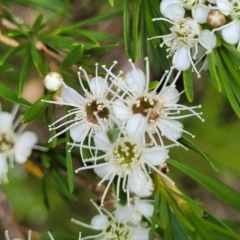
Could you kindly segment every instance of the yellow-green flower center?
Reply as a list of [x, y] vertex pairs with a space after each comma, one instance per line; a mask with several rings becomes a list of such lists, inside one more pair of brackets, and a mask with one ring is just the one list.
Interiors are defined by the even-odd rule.
[[12, 133], [8, 132], [0, 132], [0, 153], [4, 153], [9, 151], [14, 147], [15, 143], [15, 137]]

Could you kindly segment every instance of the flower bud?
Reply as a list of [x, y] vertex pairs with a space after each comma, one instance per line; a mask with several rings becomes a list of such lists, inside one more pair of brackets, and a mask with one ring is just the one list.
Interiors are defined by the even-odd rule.
[[207, 19], [207, 23], [210, 25], [214, 28], [220, 27], [221, 26], [225, 24], [226, 20], [226, 19], [223, 13], [218, 10], [211, 10], [208, 14]]
[[46, 88], [50, 91], [56, 91], [60, 89], [62, 85], [62, 75], [56, 72], [51, 72], [47, 74], [44, 79], [44, 84]]

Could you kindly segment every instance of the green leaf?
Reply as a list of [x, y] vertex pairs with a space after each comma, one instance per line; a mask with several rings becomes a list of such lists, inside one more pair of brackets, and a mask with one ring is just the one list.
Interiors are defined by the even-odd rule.
[[111, 6], [113, 7], [114, 3], [114, 0], [108, 0]]
[[46, 179], [43, 177], [41, 180], [41, 185], [43, 196], [44, 204], [47, 209], [50, 210], [50, 206], [48, 197], [47, 188]]
[[240, 198], [240, 194], [225, 184], [213, 178], [208, 177], [208, 176], [197, 171], [181, 163], [171, 159], [167, 161], [172, 165], [179, 169], [191, 177], [215, 195], [222, 201], [228, 205], [234, 208], [239, 211], [240, 211], [240, 206], [239, 202]]
[[32, 44], [31, 47], [31, 54], [32, 60], [34, 64], [34, 65], [38, 72], [41, 77], [43, 77], [43, 73], [44, 74], [42, 70], [42, 58], [41, 54], [36, 48], [34, 44]]
[[59, 0], [50, 0], [52, 1], [46, 0], [40, 0], [42, 1], [36, 0], [23, 0], [25, 1], [19, 0], [12, 0], [15, 2], [20, 4], [29, 5], [33, 5], [34, 7], [39, 6], [45, 8], [46, 8], [55, 12], [59, 12], [66, 8], [66, 3], [63, 2], [65, 1]]
[[226, 94], [231, 105], [233, 109], [239, 118], [240, 118], [240, 108], [239, 103], [236, 98], [232, 89], [231, 86], [230, 81], [231, 83], [231, 78], [228, 73], [228, 70], [226, 69], [224, 64], [223, 64], [221, 59], [218, 53], [216, 51], [216, 57], [217, 65], [219, 70], [220, 76], [221, 74], [221, 79], [226, 92]]
[[14, 68], [11, 66], [7, 64], [3, 64], [5, 65], [0, 65], [0, 73], [4, 73], [12, 71], [14, 71]]
[[132, 35], [133, 41], [133, 61], [136, 62], [138, 58], [138, 53], [139, 49], [138, 42], [139, 24], [139, 19], [141, 0], [135, 0], [134, 3], [135, 3], [133, 15], [133, 31]]
[[60, 174], [60, 173], [53, 169], [52, 169], [50, 173], [50, 175], [53, 179], [56, 185], [56, 187], [59, 192], [60, 193], [72, 200], [78, 200], [78, 198], [74, 195], [70, 193], [68, 188], [68, 184], [65, 178], [61, 175]]
[[69, 31], [73, 31], [75, 29], [80, 29], [78, 28], [83, 27], [94, 24], [99, 24], [97, 23], [109, 20], [122, 16], [122, 11], [115, 11], [117, 12], [113, 12], [102, 15], [98, 15], [95, 17], [89, 18], [80, 22], [64, 27], [59, 27], [56, 32], [57, 34], [62, 33], [68, 32]]
[[165, 235], [165, 230], [168, 230], [168, 226], [170, 225], [170, 218], [168, 208], [167, 202], [164, 195], [161, 195], [160, 204], [160, 210], [159, 208], [160, 216], [161, 226], [164, 230], [164, 237]]
[[14, 53], [19, 50], [19, 47], [14, 48], [13, 46], [12, 48], [11, 48], [4, 54], [0, 57], [0, 65], [3, 65], [8, 58]]
[[230, 53], [230, 55], [232, 55], [240, 61], [240, 51], [236, 49], [237, 48], [233, 45], [227, 43], [223, 40], [222, 39], [222, 44]]
[[124, 41], [125, 50], [128, 57], [128, 58], [133, 59], [134, 59], [134, 56], [132, 46], [132, 41], [130, 27], [130, 18], [131, 16], [129, 7], [130, 5], [130, 0], [124, 0], [124, 6], [123, 23]]
[[108, 137], [111, 142], [114, 143], [119, 136], [120, 130], [121, 129], [115, 128], [111, 128], [113, 129], [109, 129], [107, 132]]
[[31, 62], [31, 58], [29, 53], [30, 51], [29, 52], [30, 48], [26, 53], [26, 55], [23, 60], [23, 63], [21, 68], [19, 80], [18, 87], [18, 97], [20, 98], [21, 96], [24, 84], [29, 74], [30, 70]]
[[147, 53], [147, 35], [146, 22], [143, 16], [144, 16], [144, 1], [141, 6], [141, 17], [140, 15], [141, 22], [140, 27], [141, 25], [140, 32], [141, 49], [142, 61], [143, 65], [145, 65], [145, 58], [148, 54]]
[[[66, 162], [67, 160], [66, 164], [67, 168], [68, 184], [70, 192], [72, 193], [74, 189], [74, 176], [73, 165], [72, 160], [71, 153], [68, 148], [67, 146], [66, 149]], [[67, 139], [66, 137], [67, 142], [70, 142], [70, 136], [68, 130], [66, 133]]]
[[[143, 9], [144, 15], [143, 13], [142, 19], [144, 19], [146, 26], [147, 32], [149, 37], [152, 37], [157, 36], [157, 35], [154, 24], [152, 20], [152, 16], [153, 16], [151, 11], [150, 2], [149, 0], [144, 0], [143, 3]], [[150, 41], [153, 47], [156, 48], [158, 43], [158, 41], [157, 39], [153, 39]]]
[[[219, 49], [220, 55], [223, 61], [223, 64], [226, 68], [228, 70], [228, 74], [232, 76], [232, 77], [239, 86], [240, 84], [240, 80], [239, 75], [240, 73], [233, 64], [233, 63], [225, 51], [222, 50], [224, 49]], [[231, 78], [228, 80], [232, 80]]]
[[58, 36], [47, 36], [43, 37], [39, 37], [40, 40], [46, 44], [51, 46], [57, 49], [61, 49], [60, 50], [64, 49], [68, 49], [72, 47], [76, 46], [79, 44], [76, 41], [71, 39]]
[[170, 210], [170, 216], [171, 222], [173, 233], [175, 239], [188, 240], [190, 240], [190, 238], [188, 237], [181, 224], [178, 220], [173, 211], [170, 208], [169, 212]]
[[212, 83], [216, 89], [220, 92], [222, 91], [222, 89], [219, 75], [218, 75], [216, 63], [215, 58], [214, 51], [215, 51], [214, 49], [211, 53], [207, 54], [207, 58], [209, 67], [210, 78]]
[[22, 97], [18, 98], [17, 94], [16, 94], [10, 89], [4, 85], [5, 84], [0, 83], [0, 96], [10, 101], [20, 105], [27, 108], [31, 107], [31, 103], [30, 103], [23, 98]]
[[229, 227], [233, 229], [240, 229], [240, 221], [238, 220], [224, 220], [223, 223]]
[[41, 98], [33, 104], [29, 110], [25, 113], [22, 119], [22, 123], [26, 123], [32, 120], [42, 113], [45, 110], [49, 103], [41, 100], [51, 100], [53, 96], [54, 93], [50, 93]]
[[160, 81], [153, 80], [155, 81], [151, 81], [149, 84], [148, 90], [152, 90], [156, 88], [158, 86], [159, 82]]
[[[157, 217], [159, 209], [160, 196], [160, 192], [159, 185], [157, 185], [154, 192], [154, 211], [152, 217], [152, 222], [149, 236], [149, 240], [153, 240], [154, 238], [155, 230], [157, 219]], [[155, 182], [158, 183], [156, 174], [155, 177]]]
[[40, 13], [36, 19], [32, 27], [35, 31], [38, 31], [40, 28], [42, 24], [44, 17], [43, 13]]
[[187, 69], [189, 70], [183, 71], [183, 79], [184, 87], [187, 98], [189, 102], [192, 102], [194, 99], [194, 95], [192, 79], [192, 70], [191, 68]]
[[61, 64], [61, 68], [62, 67], [66, 68], [72, 66], [73, 64], [77, 64], [78, 61], [82, 58], [83, 54], [83, 47], [85, 47], [81, 44], [79, 44], [71, 50], [67, 56], [66, 56]]
[[177, 140], [180, 143], [186, 147], [189, 148], [200, 155], [206, 160], [208, 161], [208, 162], [215, 171], [219, 171], [217, 167], [215, 166], [213, 162], [209, 157], [207, 154], [206, 154], [193, 143], [188, 139], [187, 138], [182, 136], [182, 137]]

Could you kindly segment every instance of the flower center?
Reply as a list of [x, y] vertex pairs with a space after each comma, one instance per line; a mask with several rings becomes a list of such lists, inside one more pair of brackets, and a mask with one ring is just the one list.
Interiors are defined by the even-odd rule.
[[[164, 99], [155, 100], [147, 97], [142, 97], [137, 100], [137, 103], [132, 106], [132, 112], [135, 114], [139, 113], [143, 115], [145, 117], [149, 114], [149, 122], [155, 122], [160, 116], [163, 109], [164, 101]], [[148, 113], [150, 112], [150, 114]]]
[[114, 158], [118, 161], [116, 162], [121, 166], [125, 166], [127, 167], [132, 166], [138, 163], [140, 159], [141, 153], [137, 147], [137, 145], [129, 142], [130, 141], [125, 141], [127, 142], [122, 142], [120, 143], [114, 148], [113, 153]]
[[106, 121], [109, 117], [109, 109], [106, 107], [104, 105], [100, 100], [94, 100], [86, 105], [86, 110], [87, 120], [92, 123], [94, 124], [98, 124], [99, 120], [104, 121]]
[[198, 43], [200, 34], [201, 32], [201, 28], [199, 24], [197, 22], [190, 18], [185, 18], [176, 22], [170, 29], [171, 31], [175, 36], [176, 37], [174, 41], [173, 40], [173, 44], [172, 48], [175, 49], [181, 45], [186, 45], [192, 47], [193, 47]]
[[13, 133], [9, 132], [0, 132], [0, 153], [8, 152], [9, 151], [14, 147], [15, 143], [15, 135], [14, 137]]
[[240, 4], [239, 0], [233, 0], [232, 3], [232, 10], [230, 14], [230, 16], [234, 19], [238, 19], [240, 22]]
[[191, 9], [194, 7], [199, 6], [197, 5], [204, 4], [205, 2], [205, 0], [182, 0], [182, 3], [184, 7], [185, 8], [190, 10]]
[[119, 224], [110, 222], [110, 223], [104, 231], [103, 238], [103, 239], [116, 240], [130, 240], [129, 237], [129, 229], [123, 224], [119, 223]]

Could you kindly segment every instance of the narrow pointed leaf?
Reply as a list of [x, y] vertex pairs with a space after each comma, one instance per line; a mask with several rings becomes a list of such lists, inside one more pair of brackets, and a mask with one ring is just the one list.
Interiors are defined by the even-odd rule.
[[26, 123], [32, 120], [42, 113], [45, 110], [49, 103], [41, 100], [51, 100], [53, 96], [54, 93], [50, 93], [41, 98], [31, 106], [31, 107], [24, 115], [22, 119], [22, 123]]
[[231, 80], [231, 76], [229, 76], [228, 71], [225, 67], [218, 53], [216, 51], [216, 59], [220, 75], [221, 75], [221, 80], [225, 89], [226, 93], [226, 94], [231, 105], [233, 109], [239, 118], [240, 118], [240, 108], [239, 103], [236, 98], [230, 84]]
[[77, 46], [73, 48], [71, 52], [66, 56], [61, 64], [61, 67], [67, 68], [68, 67], [73, 66], [71, 65], [75, 64], [82, 58], [83, 54], [83, 46], [82, 44], [78, 44]]
[[234, 208], [239, 211], [240, 211], [240, 203], [239, 205], [240, 198], [240, 194], [225, 184], [217, 180], [199, 172], [181, 163], [171, 159], [167, 161], [172, 165], [179, 169], [191, 177], [215, 195], [222, 201], [233, 208]]
[[189, 70], [183, 71], [183, 81], [184, 85], [185, 93], [189, 102], [192, 102], [194, 99], [194, 95], [192, 79], [192, 72], [191, 68], [187, 69]]
[[172, 228], [174, 237], [176, 238], [174, 239], [189, 240], [191, 239], [188, 237], [181, 224], [178, 220], [173, 211], [170, 208], [169, 212], [170, 210], [170, 216]]
[[42, 64], [42, 58], [41, 54], [36, 48], [34, 44], [32, 44], [31, 49], [31, 54], [32, 60], [34, 64], [34, 65], [38, 72], [41, 77], [43, 77]]
[[185, 147], [189, 148], [200, 155], [206, 160], [208, 161], [208, 162], [215, 171], [218, 171], [218, 169], [214, 164], [212, 160], [211, 160], [207, 154], [206, 154], [193, 143], [188, 139], [187, 138], [182, 136], [182, 137], [178, 139], [178, 143], [179, 142], [185, 146]]
[[139, 26], [139, 18], [140, 10], [141, 0], [135, 0], [134, 3], [135, 3], [134, 7], [133, 20], [133, 37], [133, 60], [134, 62], [137, 61], [138, 57], [138, 42]]
[[10, 89], [0, 82], [0, 96], [10, 101], [20, 105], [24, 107], [29, 108], [31, 107], [31, 103], [30, 103], [26, 100], [23, 98], [22, 97], [18, 98], [17, 94], [16, 94]]
[[130, 22], [130, 16], [131, 18], [129, 6], [130, 6], [130, 0], [124, 0], [124, 7], [123, 22], [124, 40], [124, 44], [126, 53], [129, 59], [134, 59], [133, 51], [132, 46], [132, 41], [130, 27], [131, 29]]
[[25, 81], [26, 81], [30, 71], [31, 61], [31, 56], [29, 52], [31, 51], [27, 51], [26, 54], [26, 56], [24, 58], [20, 73], [19, 81], [18, 86], [18, 96], [20, 99], [22, 92], [23, 88]]
[[[66, 158], [67, 164], [66, 162], [67, 167], [67, 171], [68, 183], [69, 189], [71, 193], [73, 192], [74, 188], [74, 176], [73, 165], [72, 161], [71, 152], [70, 152], [68, 147], [66, 147]], [[70, 142], [70, 138], [68, 130], [66, 133], [67, 138], [67, 142]]]
[[40, 13], [34, 23], [32, 27], [35, 31], [38, 31], [42, 24], [44, 17], [43, 13]]
[[111, 6], [113, 7], [114, 3], [114, 0], [108, 0]]
[[210, 78], [212, 83], [216, 89], [220, 92], [222, 91], [222, 89], [219, 75], [217, 71], [217, 69], [214, 53], [214, 49], [211, 53], [207, 54], [208, 65], [209, 67]]

